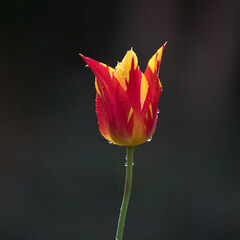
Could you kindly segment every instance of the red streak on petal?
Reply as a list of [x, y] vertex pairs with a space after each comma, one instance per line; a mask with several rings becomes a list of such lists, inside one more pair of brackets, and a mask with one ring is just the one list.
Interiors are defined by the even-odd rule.
[[126, 92], [128, 96], [132, 106], [134, 110], [140, 112], [141, 106], [140, 97], [141, 83], [142, 73], [140, 70], [138, 64], [135, 70], [134, 65], [134, 58], [132, 59], [131, 68], [129, 74], [129, 82], [126, 82], [127, 86], [127, 88]]

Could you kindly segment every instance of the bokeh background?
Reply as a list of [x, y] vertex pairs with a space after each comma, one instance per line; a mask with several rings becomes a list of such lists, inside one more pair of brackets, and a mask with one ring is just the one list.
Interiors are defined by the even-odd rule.
[[200, 1], [180, 0], [125, 0], [59, 1], [1, 0], [0, 5], [0, 189], [0, 240], [7, 240], [87, 240], [114, 239], [122, 195], [125, 172], [125, 148], [108, 144], [99, 133], [95, 111], [94, 75], [79, 56], [79, 52], [114, 67], [132, 46], [138, 56], [140, 68], [144, 70], [149, 59], [164, 42], [169, 41], [164, 53], [160, 72], [160, 77], [164, 88], [159, 105], [160, 111], [157, 129], [152, 142], [136, 147], [133, 188], [125, 230], [125, 239], [138, 240], [230, 240], [240, 239], [240, 163], [240, 126], [239, 98], [240, 84], [240, 1], [204, 0]]

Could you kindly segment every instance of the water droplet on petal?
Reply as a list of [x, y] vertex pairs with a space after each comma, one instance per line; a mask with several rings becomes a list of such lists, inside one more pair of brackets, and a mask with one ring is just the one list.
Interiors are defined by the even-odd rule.
[[149, 142], [152, 140], [152, 137], [151, 137], [146, 141]]
[[160, 112], [159, 108], [158, 110], [157, 108], [157, 114], [161, 113]]
[[110, 141], [108, 141], [109, 144], [114, 144]]

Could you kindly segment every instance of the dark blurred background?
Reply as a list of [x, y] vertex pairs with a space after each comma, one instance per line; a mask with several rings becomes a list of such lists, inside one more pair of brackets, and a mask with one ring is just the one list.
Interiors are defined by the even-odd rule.
[[144, 70], [149, 59], [164, 42], [168, 41], [164, 54], [160, 71], [160, 76], [164, 89], [159, 103], [160, 111], [157, 129], [152, 141], [136, 148], [132, 197], [130, 202], [125, 231], [125, 239], [138, 240], [219, 240], [240, 239], [240, 163], [240, 126], [239, 98], [240, 84], [240, 2], [236, 0], [223, 1], [157, 0], [60, 1], [1, 0], [0, 5], [0, 189], [0, 240], [87, 240], [114, 239], [122, 196], [125, 172], [125, 148], [111, 145], [100, 135], [95, 114], [95, 99], [94, 76], [79, 56], [79, 52], [114, 67], [132, 46], [138, 55], [140, 68]]

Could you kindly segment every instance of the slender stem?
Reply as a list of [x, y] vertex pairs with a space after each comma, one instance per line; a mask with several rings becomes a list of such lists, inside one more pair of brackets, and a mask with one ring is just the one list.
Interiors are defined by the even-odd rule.
[[134, 147], [130, 146], [127, 146], [127, 154], [126, 171], [125, 182], [124, 193], [121, 207], [120, 212], [118, 223], [116, 236], [116, 240], [122, 240], [123, 238], [123, 234], [125, 223], [126, 216], [129, 200], [131, 192], [132, 184], [132, 179], [133, 165]]

